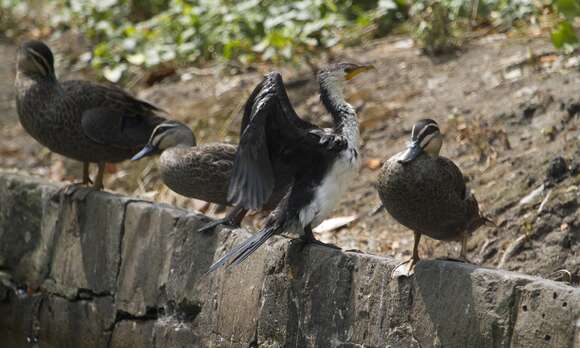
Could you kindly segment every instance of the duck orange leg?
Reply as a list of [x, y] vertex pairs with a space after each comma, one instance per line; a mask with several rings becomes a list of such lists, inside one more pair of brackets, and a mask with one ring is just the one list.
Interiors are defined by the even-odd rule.
[[[414, 268], [416, 264], [420, 259], [418, 249], [421, 237], [420, 233], [414, 231], [414, 242], [412, 254], [411, 258], [405, 261], [398, 264], [393, 270], [391, 274], [391, 278], [397, 278], [400, 276], [404, 276], [408, 277], [414, 273]], [[403, 272], [399, 270], [404, 264], [408, 264], [405, 271]]]

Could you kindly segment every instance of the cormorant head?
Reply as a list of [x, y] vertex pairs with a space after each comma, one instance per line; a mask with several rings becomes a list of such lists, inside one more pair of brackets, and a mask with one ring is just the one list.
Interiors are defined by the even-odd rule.
[[134, 160], [138, 160], [144, 157], [153, 155], [162, 152], [166, 149], [178, 146], [196, 146], [196, 140], [194, 135], [190, 128], [180, 122], [169, 120], [160, 124], [154, 129], [146, 146], [131, 158]]
[[347, 81], [352, 79], [356, 76], [361, 73], [375, 68], [373, 65], [363, 65], [354, 63], [346, 62], [341, 62], [343, 63], [332, 64], [323, 69], [319, 73], [319, 78], [322, 82], [324, 80]]
[[31, 40], [32, 41], [27, 41], [19, 46], [17, 60], [17, 68], [19, 73], [21, 73], [30, 78], [41, 78], [56, 79], [54, 67], [54, 57], [49, 47], [41, 41]]
[[343, 89], [343, 83], [354, 78], [354, 77], [363, 72], [374, 69], [374, 65], [361, 65], [353, 63], [339, 63], [330, 65], [319, 72], [318, 77], [320, 85], [321, 95], [321, 99], [326, 103], [330, 103], [330, 105], [336, 105], [344, 102]]
[[431, 156], [436, 157], [438, 156], [442, 145], [443, 138], [438, 125], [433, 119], [422, 119], [414, 124], [411, 134], [411, 140], [408, 145], [406, 151], [400, 155], [398, 162], [403, 163], [407, 163], [412, 161], [424, 152]]

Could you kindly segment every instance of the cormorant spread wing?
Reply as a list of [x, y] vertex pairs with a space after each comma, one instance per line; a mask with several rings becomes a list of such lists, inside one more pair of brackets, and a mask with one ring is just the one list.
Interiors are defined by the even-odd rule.
[[297, 167], [292, 164], [298, 161], [303, 161], [305, 157], [314, 156], [321, 152], [338, 152], [346, 148], [346, 141], [340, 136], [322, 129], [298, 117], [290, 102], [285, 90], [281, 75], [277, 72], [271, 72], [263, 80], [254, 90], [245, 104], [239, 144], [228, 192], [228, 200], [235, 205], [240, 205], [247, 209], [258, 209], [267, 201], [273, 190], [275, 183], [274, 166], [285, 166], [290, 170]]

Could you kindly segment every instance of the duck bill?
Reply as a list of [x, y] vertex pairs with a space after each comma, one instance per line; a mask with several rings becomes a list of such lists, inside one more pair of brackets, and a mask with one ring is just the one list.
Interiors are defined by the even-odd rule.
[[146, 146], [142, 148], [139, 152], [132, 157], [131, 160], [134, 161], [138, 160], [144, 157], [150, 156], [154, 154], [156, 150], [152, 145], [148, 144]]
[[405, 152], [402, 153], [399, 157], [398, 162], [401, 163], [408, 163], [412, 161], [418, 157], [422, 152], [422, 150], [419, 143], [417, 142], [412, 142], [407, 148]]

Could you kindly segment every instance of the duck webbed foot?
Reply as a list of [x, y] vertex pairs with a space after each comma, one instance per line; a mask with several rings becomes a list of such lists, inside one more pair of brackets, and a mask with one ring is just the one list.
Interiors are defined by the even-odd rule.
[[[405, 261], [400, 263], [396, 266], [394, 268], [391, 273], [391, 278], [395, 279], [402, 276], [408, 277], [414, 274], [414, 270], [415, 266], [420, 259], [418, 252], [418, 248], [421, 238], [421, 234], [417, 232], [414, 232], [414, 242], [412, 254], [411, 258]], [[400, 267], [406, 264], [408, 264], [407, 267]]]
[[81, 182], [74, 182], [63, 186], [53, 194], [52, 199], [55, 200], [62, 195], [65, 197], [70, 197], [78, 190], [84, 187], [89, 187], [90, 184], [94, 184], [89, 175], [90, 163], [88, 162], [83, 162], [83, 174]]
[[474, 262], [473, 262], [467, 258], [467, 241], [468, 237], [465, 233], [463, 237], [462, 235], [460, 254], [458, 258], [454, 258], [450, 257], [440, 258], [443, 260], [456, 262], [460, 262], [470, 264], [474, 264]]
[[[395, 266], [391, 273], [391, 278], [394, 279], [401, 277], [409, 277], [413, 275], [414, 273], [415, 266], [420, 259], [418, 257], [416, 258], [412, 257], [407, 260], [400, 263]], [[408, 265], [405, 267], [403, 266]]]
[[51, 201], [59, 201], [61, 196], [64, 197], [69, 198], [78, 193], [76, 192], [80, 190], [83, 191], [77, 195], [81, 199], [79, 200], [84, 200], [88, 194], [94, 190], [93, 188], [87, 187], [84, 183], [80, 182], [76, 182], [68, 184], [62, 186], [62, 187], [52, 194]]
[[222, 225], [228, 226], [234, 228], [240, 227], [241, 223], [247, 212], [247, 210], [241, 207], [237, 206], [232, 209], [224, 218], [215, 220], [205, 225], [198, 229], [198, 232], [204, 232], [212, 230], [216, 227]]

